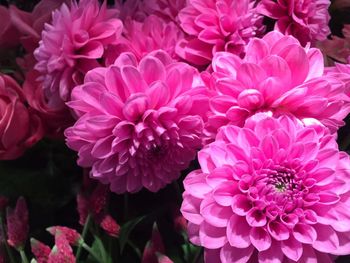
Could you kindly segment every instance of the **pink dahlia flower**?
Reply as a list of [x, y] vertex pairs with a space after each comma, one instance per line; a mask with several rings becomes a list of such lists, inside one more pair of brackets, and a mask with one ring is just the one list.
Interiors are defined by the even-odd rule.
[[197, 73], [195, 69], [184, 63], [171, 63], [171, 59], [165, 52], [157, 51], [145, 57], [138, 63], [133, 53], [124, 53], [116, 60], [115, 64], [107, 68], [97, 68], [87, 73], [84, 84], [75, 88], [72, 94], [72, 101], [68, 104], [80, 116], [74, 126], [66, 130], [67, 143], [69, 147], [79, 152], [78, 165], [85, 167], [92, 167], [91, 176], [103, 182], [111, 184], [111, 190], [118, 193], [129, 192], [137, 192], [143, 187], [155, 192], [179, 177], [180, 171], [186, 168], [196, 155], [196, 150], [200, 148], [203, 123], [202, 117], [208, 109], [206, 89], [202, 87], [195, 87], [193, 83]]
[[118, 45], [111, 46], [107, 49], [105, 57], [106, 57], [106, 64], [109, 65], [113, 64], [116, 58], [123, 52], [132, 52], [137, 58], [139, 60], [150, 52], [160, 49], [166, 51], [173, 59], [179, 59], [175, 52], [175, 48], [178, 42], [182, 39], [184, 34], [174, 22], [168, 21], [154, 15], [149, 15], [142, 23], [135, 20], [126, 19], [124, 26], [124, 36]]
[[39, 47], [34, 52], [35, 57], [38, 61], [35, 67], [42, 75], [45, 92], [50, 96], [54, 97], [56, 101], [60, 100], [65, 101], [69, 100], [71, 91], [74, 86], [81, 83], [86, 72], [91, 69], [99, 66], [98, 61], [103, 56], [105, 47], [110, 44], [115, 43], [122, 31], [122, 24], [120, 20], [112, 18], [117, 13], [113, 10], [107, 10], [105, 2], [100, 8], [97, 0], [81, 0], [78, 5], [74, 0], [69, 8], [65, 3], [57, 10], [52, 13], [52, 24], [46, 24], [43, 32]]
[[309, 42], [313, 42], [323, 40], [325, 40], [330, 33], [328, 25], [330, 18], [328, 11], [328, 7], [330, 6], [330, 0], [276, 0], [278, 1], [270, 0], [261, 0], [258, 7], [258, 11], [262, 14], [276, 20], [275, 29], [285, 34], [294, 36], [304, 45]]
[[304, 126], [297, 118], [285, 116], [277, 118], [268, 117], [268, 114], [259, 113], [249, 119], [243, 128], [231, 125], [222, 128], [215, 141], [199, 152], [198, 156], [201, 168], [191, 173], [184, 181], [185, 190], [181, 211], [188, 222], [188, 231], [191, 241], [195, 244], [205, 247], [206, 262], [327, 262], [332, 263], [332, 255], [345, 255], [350, 253], [350, 218], [348, 214], [350, 207], [350, 161], [347, 153], [338, 151], [337, 144], [333, 136], [323, 126]]
[[179, 43], [177, 53], [184, 59], [191, 63], [198, 65], [208, 65], [216, 51], [227, 51], [239, 55], [243, 53], [247, 42], [263, 29], [262, 22], [262, 16], [258, 15], [254, 6], [256, 1], [246, 0], [229, 0], [225, 1], [219, 0], [213, 0], [203, 1], [189, 0], [186, 7], [180, 11], [178, 15], [181, 27], [190, 36]]
[[327, 39], [319, 44], [320, 49], [322, 50], [324, 54], [325, 54], [332, 59], [338, 62], [345, 63], [349, 63], [350, 61], [350, 24], [346, 24], [342, 30], [344, 37], [345, 38], [341, 38], [333, 35], [331, 39]]
[[41, 38], [41, 33], [44, 28], [44, 24], [51, 22], [51, 15], [54, 10], [61, 6], [61, 4], [66, 0], [41, 0], [34, 8], [32, 12], [27, 12], [19, 9], [14, 5], [9, 6], [9, 12], [12, 24], [16, 28], [19, 33], [19, 41], [27, 53], [23, 58], [17, 58], [17, 63], [21, 66], [24, 71], [28, 71], [33, 69], [36, 63], [33, 53], [38, 46]]
[[145, 1], [145, 7], [148, 13], [157, 15], [165, 19], [167, 19], [175, 22], [179, 22], [177, 17], [180, 10], [184, 8], [186, 5], [186, 0], [149, 0]]
[[340, 79], [338, 75], [324, 74], [323, 57], [321, 52], [314, 48], [303, 48], [293, 36], [285, 36], [279, 32], [275, 31], [267, 34], [261, 39], [252, 39], [247, 46], [246, 56], [242, 59], [235, 55], [225, 52], [220, 52], [215, 55], [212, 64], [213, 74], [203, 73], [203, 80], [217, 92], [217, 96], [212, 97], [210, 102], [211, 112], [207, 126], [208, 132], [216, 134], [218, 128], [229, 123], [240, 126], [244, 125], [246, 118], [259, 111], [270, 110], [277, 114], [288, 112], [301, 119], [308, 118], [315, 118], [334, 132], [343, 124], [343, 119], [350, 111], [350, 99], [348, 95], [348, 85]]

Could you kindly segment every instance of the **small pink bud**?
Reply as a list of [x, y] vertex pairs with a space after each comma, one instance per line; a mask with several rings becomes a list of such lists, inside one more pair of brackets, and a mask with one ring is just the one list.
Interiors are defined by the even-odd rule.
[[43, 243], [33, 238], [32, 237], [30, 241], [31, 243], [31, 250], [34, 255], [36, 259], [37, 263], [47, 263], [48, 261], [49, 255], [51, 251], [51, 248]]
[[165, 253], [165, 249], [156, 223], [154, 223], [153, 227], [151, 240], [147, 242], [147, 243], [144, 250], [142, 259], [142, 263], [158, 263], [158, 259], [156, 253]]
[[51, 252], [49, 256], [48, 263], [75, 263], [76, 261], [74, 256], [73, 251], [69, 244], [69, 243], [64, 234], [58, 233], [56, 233], [55, 238], [55, 245]]
[[115, 237], [119, 237], [120, 227], [114, 219], [109, 215], [105, 215], [101, 221], [100, 224], [101, 228], [105, 230], [106, 231], [108, 235]]
[[24, 198], [20, 197], [17, 201], [15, 209], [7, 208], [7, 228], [8, 244], [14, 248], [18, 248], [25, 245], [29, 230], [28, 219], [28, 211], [26, 203]]
[[83, 242], [81, 235], [75, 230], [67, 227], [61, 226], [55, 226], [47, 228], [47, 231], [54, 236], [55, 236], [58, 234], [63, 234], [67, 240], [71, 245], [78, 245], [82, 242]]
[[91, 210], [92, 214], [97, 215], [98, 215], [106, 208], [108, 196], [108, 185], [98, 184], [96, 188], [94, 190], [90, 198], [90, 202]]

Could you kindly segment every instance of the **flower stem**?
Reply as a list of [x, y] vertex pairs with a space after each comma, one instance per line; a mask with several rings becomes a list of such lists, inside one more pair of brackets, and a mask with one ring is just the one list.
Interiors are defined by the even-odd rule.
[[[88, 215], [85, 222], [83, 230], [81, 237], [82, 237], [83, 242], [85, 242], [86, 235], [89, 229], [91, 222], [91, 216], [89, 213]], [[83, 245], [84, 243], [80, 244], [79, 244], [76, 255], [75, 258], [76, 256], [76, 262], [78, 262], [78, 260], [81, 254]]]
[[127, 221], [129, 216], [129, 197], [128, 193], [125, 193], [124, 196], [124, 220]]
[[96, 254], [95, 251], [92, 250], [91, 247], [90, 247], [85, 243], [82, 244], [82, 248], [83, 248], [88, 252], [89, 252], [90, 255], [94, 257], [97, 262], [99, 262], [104, 263], [101, 261], [101, 257]]
[[[13, 257], [12, 251], [7, 242], [5, 240], [4, 244], [5, 244], [5, 248], [6, 250], [11, 263], [15, 263], [16, 261], [14, 259], [14, 255]], [[0, 235], [6, 240], [7, 239], [5, 231], [5, 228], [3, 220], [2, 214], [0, 214]]]
[[22, 263], [29, 263], [29, 262], [23, 248], [19, 249], [19, 251], [22, 261]]

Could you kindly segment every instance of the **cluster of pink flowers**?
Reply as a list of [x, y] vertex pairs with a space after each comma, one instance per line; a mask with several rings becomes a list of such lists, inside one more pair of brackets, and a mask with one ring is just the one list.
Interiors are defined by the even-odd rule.
[[[16, 60], [23, 73], [0, 76], [0, 159], [15, 159], [45, 135], [57, 138], [65, 136], [67, 146], [77, 152], [79, 166], [89, 169], [89, 177], [103, 184], [94, 188], [91, 182], [85, 184], [77, 199], [81, 225], [85, 223], [89, 215], [111, 236], [119, 236], [119, 226], [105, 209], [109, 189], [117, 194], [138, 192], [143, 189], [156, 192], [179, 178], [197, 156], [201, 168], [191, 172], [183, 182], [185, 189], [181, 211], [188, 223], [187, 230], [192, 243], [205, 247], [205, 262], [331, 262], [335, 256], [350, 254], [350, 217], [346, 213], [350, 208], [350, 159], [346, 152], [340, 151], [336, 140], [337, 132], [350, 112], [350, 64], [350, 40], [349, 25], [344, 27], [344, 38], [329, 36], [329, 0], [210, 0], [206, 1], [192, 0], [139, 0], [117, 1], [111, 7], [96, 0], [64, 1], [42, 0], [30, 14], [12, 6], [0, 9], [7, 22], [0, 32], [0, 47], [12, 48], [22, 45], [25, 53]], [[60, 227], [48, 229], [55, 237], [56, 246], [52, 249], [36, 241], [32, 242], [33, 252], [41, 262], [74, 262], [71, 246], [80, 242], [76, 232]], [[144, 252], [145, 262], [170, 262], [154, 227], [152, 238]], [[342, 63], [331, 67], [325, 67], [324, 55]], [[267, 32], [264, 19], [274, 24], [274, 31]], [[9, 213], [9, 227], [18, 221], [14, 214]], [[9, 236], [11, 246], [18, 247], [12, 240], [17, 238]]]

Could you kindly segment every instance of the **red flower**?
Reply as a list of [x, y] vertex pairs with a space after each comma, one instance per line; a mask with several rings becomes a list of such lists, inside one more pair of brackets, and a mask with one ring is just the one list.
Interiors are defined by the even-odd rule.
[[25, 245], [26, 240], [28, 235], [29, 228], [28, 221], [28, 211], [25, 199], [21, 196], [17, 201], [16, 206], [14, 210], [10, 208], [7, 209], [7, 228], [8, 244], [14, 248], [18, 248]]
[[[50, 251], [51, 253], [51, 248], [43, 243], [33, 238], [30, 240], [31, 244], [31, 250], [34, 255], [36, 259], [37, 263], [46, 263], [48, 262]], [[1, 260], [0, 262], [1, 263]]]
[[47, 231], [51, 234], [55, 236], [58, 234], [63, 234], [67, 240], [71, 245], [79, 245], [79, 243], [83, 242], [81, 235], [75, 230], [67, 227], [61, 226], [55, 226], [47, 228]]
[[109, 215], [105, 215], [101, 221], [100, 224], [101, 228], [105, 230], [107, 234], [111, 235], [109, 236], [117, 237], [119, 236], [120, 228], [120, 227], [114, 219]]
[[58, 233], [56, 233], [55, 238], [55, 245], [51, 252], [49, 256], [48, 263], [75, 263], [76, 261], [74, 256], [73, 251], [69, 244], [69, 242], [64, 234]]

